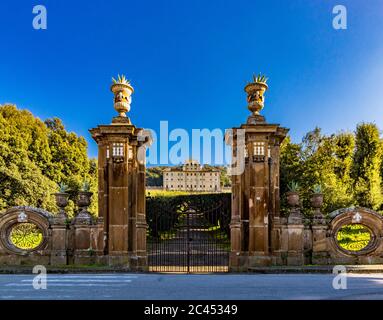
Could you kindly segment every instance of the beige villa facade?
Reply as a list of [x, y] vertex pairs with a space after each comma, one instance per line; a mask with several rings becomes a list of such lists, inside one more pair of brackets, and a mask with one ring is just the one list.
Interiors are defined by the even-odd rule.
[[195, 160], [188, 160], [180, 167], [170, 168], [166, 168], [163, 173], [163, 189], [166, 190], [191, 191], [219, 192], [221, 191], [220, 176], [220, 170], [212, 168], [207, 168], [206, 166], [202, 166]]

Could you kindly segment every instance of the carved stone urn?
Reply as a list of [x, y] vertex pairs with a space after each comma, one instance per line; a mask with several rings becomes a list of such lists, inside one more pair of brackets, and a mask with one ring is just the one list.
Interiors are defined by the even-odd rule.
[[93, 194], [92, 192], [84, 191], [79, 191], [78, 196], [77, 204], [80, 209], [80, 212], [87, 212], [87, 209], [91, 203], [91, 197]]
[[299, 206], [299, 193], [297, 192], [290, 191], [286, 193], [287, 201], [290, 207], [294, 208], [298, 206]]
[[114, 107], [116, 111], [117, 111], [119, 115], [113, 119], [113, 123], [126, 123], [130, 124], [130, 120], [127, 116], [126, 113], [130, 111], [131, 96], [134, 91], [133, 87], [131, 86], [129, 81], [128, 81], [123, 74], [121, 77], [119, 74], [117, 80], [112, 77], [113, 83], [111, 86], [111, 90], [114, 94]]
[[311, 202], [311, 204], [314, 209], [320, 209], [322, 207], [323, 203], [323, 194], [321, 193], [313, 193], [310, 200]]
[[325, 222], [325, 218], [322, 212], [321, 213], [321, 208], [323, 204], [323, 194], [321, 193], [313, 193], [310, 199], [312, 207], [314, 208], [314, 221], [313, 219], [314, 224], [324, 224]]
[[59, 192], [54, 194], [55, 196], [56, 204], [59, 208], [59, 214], [62, 215], [66, 216], [65, 208], [68, 204], [68, 202], [69, 194], [64, 192]]
[[92, 217], [90, 213], [88, 212], [88, 208], [91, 203], [91, 197], [94, 193], [87, 191], [79, 191], [78, 195], [77, 204], [79, 208], [79, 212], [76, 216], [72, 223], [75, 224], [91, 224], [92, 222]]
[[252, 112], [248, 119], [248, 124], [254, 124], [259, 122], [263, 122], [265, 121], [264, 117], [260, 113], [264, 106], [264, 94], [268, 87], [266, 83], [267, 79], [263, 76], [259, 75], [253, 77], [253, 82], [247, 84], [244, 89], [247, 94], [248, 109]]

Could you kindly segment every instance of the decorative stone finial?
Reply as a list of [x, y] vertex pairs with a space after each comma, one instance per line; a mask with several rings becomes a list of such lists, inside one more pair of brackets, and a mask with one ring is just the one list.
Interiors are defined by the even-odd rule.
[[263, 75], [259, 75], [257, 76], [253, 75], [253, 82], [247, 84], [244, 89], [247, 94], [248, 109], [253, 113], [248, 117], [247, 124], [253, 124], [265, 122], [265, 118], [259, 113], [264, 107], [264, 94], [268, 87], [266, 83], [268, 79]]
[[131, 124], [130, 119], [126, 116], [126, 112], [130, 112], [131, 96], [134, 91], [133, 87], [130, 85], [130, 81], [123, 75], [122, 76], [118, 75], [117, 80], [114, 78], [112, 78], [113, 83], [111, 86], [111, 90], [114, 94], [114, 108], [119, 114], [118, 116], [113, 118], [113, 123], [124, 123]]

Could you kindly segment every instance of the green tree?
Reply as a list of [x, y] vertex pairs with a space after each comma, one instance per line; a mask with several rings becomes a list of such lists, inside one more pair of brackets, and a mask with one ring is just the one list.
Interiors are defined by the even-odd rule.
[[352, 195], [352, 185], [350, 175], [354, 145], [354, 138], [352, 134], [346, 133], [334, 134], [330, 136], [322, 135], [320, 128], [315, 128], [314, 130], [307, 133], [300, 144], [292, 143], [288, 136], [281, 146], [281, 154], [280, 171], [282, 202], [282, 212], [286, 210], [286, 204], [284, 195], [288, 190], [287, 185], [292, 181], [298, 182], [300, 186], [300, 194], [304, 209], [304, 213], [309, 214], [311, 210], [310, 200], [313, 186], [319, 183], [322, 187], [324, 196], [324, 202], [323, 211], [330, 212], [339, 208], [351, 205], [354, 201]]
[[382, 162], [382, 143], [379, 135], [379, 131], [376, 125], [371, 123], [362, 123], [357, 126], [356, 133], [356, 147], [353, 160], [352, 173], [354, 188], [355, 199], [359, 205], [377, 210], [381, 207], [383, 200], [381, 189], [381, 185], [382, 181], [380, 173]]
[[280, 184], [281, 194], [285, 194], [288, 190], [288, 184], [292, 181], [300, 182], [300, 179], [302, 171], [302, 163], [303, 165], [302, 156], [301, 144], [292, 143], [290, 136], [287, 136], [282, 143], [280, 149]]
[[68, 133], [65, 128], [60, 119], [56, 118], [45, 120], [45, 123], [48, 129], [48, 138], [51, 155], [51, 160], [50, 165], [47, 171], [47, 174], [52, 180], [61, 182], [66, 180], [69, 176], [76, 175], [84, 176], [90, 171], [90, 163], [87, 154], [87, 144], [84, 138], [78, 136], [74, 133]]
[[162, 186], [163, 184], [163, 171], [164, 167], [159, 167], [155, 166], [157, 167], [150, 167], [146, 168], [146, 185], [149, 186]]
[[39, 207], [53, 211], [56, 209], [54, 200], [51, 194], [57, 190], [56, 184], [44, 175], [42, 170], [50, 160], [49, 148], [45, 125], [26, 110], [21, 111], [12, 105], [0, 106], [0, 209], [4, 209], [10, 206], [25, 205], [29, 205]]
[[292, 143], [290, 136], [287, 136], [282, 143], [280, 147], [280, 183], [281, 205], [281, 214], [287, 214], [288, 208], [285, 194], [288, 192], [288, 184], [292, 181], [296, 182], [301, 183], [301, 176], [303, 167], [302, 165], [301, 154], [302, 152], [300, 144]]
[[75, 202], [79, 186], [85, 178], [91, 182], [91, 191], [95, 193], [90, 209], [92, 213], [97, 214], [97, 162], [93, 159], [89, 159], [87, 155], [87, 145], [85, 139], [73, 133], [68, 133], [59, 118], [49, 119], [44, 122], [33, 116], [28, 110], [19, 110], [13, 105], [0, 106], [0, 210], [17, 205], [28, 205], [42, 208], [53, 212], [57, 210], [52, 194], [57, 191], [57, 184], [61, 182], [67, 183], [71, 182], [71, 186], [77, 183], [71, 194], [71, 200], [68, 208], [69, 214], [73, 215], [76, 209]]

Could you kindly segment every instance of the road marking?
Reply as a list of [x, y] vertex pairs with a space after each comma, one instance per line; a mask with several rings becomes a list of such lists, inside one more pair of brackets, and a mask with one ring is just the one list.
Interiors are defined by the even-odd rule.
[[[70, 287], [89, 286], [108, 287], [110, 287], [110, 284], [90, 283], [75, 283], [77, 284], [71, 283], [73, 284], [67, 283], [51, 283], [53, 284], [48, 283], [47, 285], [49, 290], [49, 287], [63, 287], [65, 286]], [[5, 285], [5, 286], [10, 287], [27, 287], [32, 288], [31, 284], [29, 283], [10, 283]], [[121, 286], [123, 285], [122, 283]]]
[[115, 278], [119, 279], [124, 278], [135, 279], [139, 277], [137, 276], [121, 276], [115, 275], [117, 276], [107, 275], [99, 275], [95, 276], [83, 275], [56, 275], [48, 274], [47, 276], [50, 278]]
[[[128, 283], [133, 281], [131, 280], [119, 280], [99, 279], [82, 279], [84, 280], [78, 279], [49, 279], [48, 277], [47, 282], [47, 283], [56, 282], [62, 282], [77, 283], [82, 282], [87, 283], [91, 282], [108, 283], [119, 283], [124, 282]], [[21, 282], [27, 282], [32, 283], [33, 281], [33, 279], [27, 279], [25, 280], [21, 280]]]
[[[132, 282], [132, 278], [133, 279], [137, 278], [137, 276], [122, 276], [114, 275], [116, 276], [106, 275], [89, 276], [85, 275], [72, 275], [52, 276], [48, 275], [47, 282], [48, 286], [53, 287], [75, 287], [79, 286], [88, 287], [106, 287], [111, 285], [120, 287]], [[13, 282], [4, 284], [5, 287], [31, 287], [33, 282], [32, 278], [28, 279], [20, 279], [20, 282]]]

